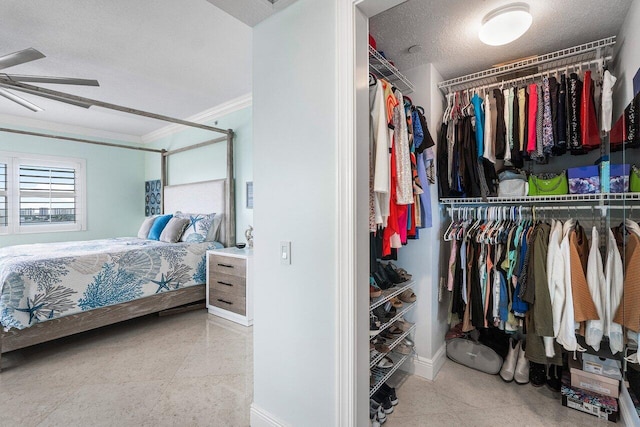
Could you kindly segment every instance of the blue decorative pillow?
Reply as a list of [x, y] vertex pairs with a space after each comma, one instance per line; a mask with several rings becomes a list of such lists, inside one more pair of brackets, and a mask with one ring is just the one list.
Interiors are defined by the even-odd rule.
[[153, 240], [159, 240], [162, 232], [167, 224], [174, 215], [170, 214], [169, 215], [165, 215], [157, 217], [153, 223], [148, 235], [148, 239]]
[[207, 240], [207, 236], [215, 218], [215, 213], [207, 214], [200, 214], [176, 212], [175, 216], [179, 218], [185, 218], [189, 220], [189, 224], [182, 235], [180, 241], [185, 242], [202, 242]]

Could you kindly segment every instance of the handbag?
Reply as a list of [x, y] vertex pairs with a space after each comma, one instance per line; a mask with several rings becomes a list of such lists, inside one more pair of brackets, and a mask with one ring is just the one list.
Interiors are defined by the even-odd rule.
[[566, 195], [569, 191], [568, 180], [565, 171], [558, 174], [541, 174], [537, 175], [531, 174], [529, 177], [529, 196], [561, 195]]
[[640, 169], [634, 165], [631, 168], [630, 174], [629, 185], [629, 190], [632, 192], [640, 192]]
[[462, 338], [454, 338], [446, 342], [446, 354], [449, 359], [466, 366], [486, 373], [495, 375], [499, 373], [502, 367], [503, 361], [502, 357], [489, 347], [474, 341]]
[[528, 195], [528, 184], [526, 175], [524, 172], [517, 170], [505, 170], [499, 173], [498, 196], [501, 197], [520, 197]]

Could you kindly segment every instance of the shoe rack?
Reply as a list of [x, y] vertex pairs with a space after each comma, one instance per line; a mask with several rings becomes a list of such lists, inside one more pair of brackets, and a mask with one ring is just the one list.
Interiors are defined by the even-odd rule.
[[[376, 351], [371, 351], [370, 362], [370, 368], [372, 381], [370, 385], [370, 397], [392, 376], [413, 353], [407, 354], [399, 354], [393, 350], [414, 332], [416, 326], [414, 323], [404, 332], [390, 342], [388, 338], [386, 344], [390, 349], [389, 353], [383, 353]], [[373, 310], [385, 304], [405, 291], [413, 287], [415, 283], [412, 279], [383, 291], [381, 296], [372, 300], [370, 307], [370, 316], [373, 316]], [[370, 340], [374, 340], [381, 334], [388, 329], [415, 307], [416, 303], [403, 303], [403, 305], [390, 320], [381, 325], [377, 331], [371, 331], [370, 336]], [[378, 363], [387, 355], [393, 362], [393, 366], [388, 368], [377, 367]]]

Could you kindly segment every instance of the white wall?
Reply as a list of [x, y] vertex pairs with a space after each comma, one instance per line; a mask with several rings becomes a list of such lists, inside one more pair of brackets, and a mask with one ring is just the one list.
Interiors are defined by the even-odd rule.
[[[335, 75], [336, 15], [335, 3], [324, 0], [300, 0], [254, 27], [253, 39], [253, 99], [255, 223], [254, 360], [254, 402], [252, 406], [252, 425], [264, 425], [264, 414], [271, 414], [283, 424], [298, 426], [330, 426], [335, 424], [336, 408], [335, 316], [336, 312], [336, 180], [336, 79]], [[292, 241], [291, 265], [280, 264], [279, 241]]]
[[624, 110], [633, 97], [633, 77], [640, 67], [640, 31], [638, 27], [640, 26], [640, 0], [634, 0], [628, 11], [625, 21], [617, 36], [615, 57], [614, 75], [618, 78], [614, 92], [614, 109], [612, 121], [614, 123]]
[[[398, 250], [398, 263], [413, 275], [416, 284], [414, 291], [417, 296], [417, 305], [407, 317], [408, 321], [416, 322], [415, 347], [418, 358], [407, 363], [404, 368], [411, 372], [429, 379], [433, 379], [444, 362], [444, 338], [447, 328], [447, 301], [438, 302], [440, 239], [440, 231], [441, 221], [438, 203], [437, 185], [431, 185], [431, 206], [433, 214], [433, 228], [419, 230], [419, 240], [409, 240], [408, 245]], [[436, 85], [443, 79], [431, 63], [402, 71], [415, 86], [415, 91], [409, 95], [415, 105], [424, 106], [430, 132], [436, 143], [443, 112], [443, 99]]]

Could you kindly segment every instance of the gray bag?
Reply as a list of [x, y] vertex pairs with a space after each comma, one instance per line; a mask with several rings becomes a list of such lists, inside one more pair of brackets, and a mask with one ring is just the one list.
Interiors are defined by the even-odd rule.
[[474, 369], [490, 374], [494, 375], [499, 373], [503, 363], [503, 359], [494, 350], [489, 347], [474, 341], [462, 338], [455, 338], [447, 341], [446, 350], [447, 357], [453, 361]]

